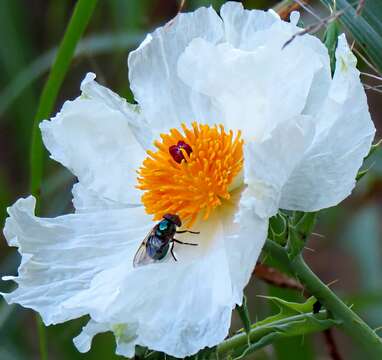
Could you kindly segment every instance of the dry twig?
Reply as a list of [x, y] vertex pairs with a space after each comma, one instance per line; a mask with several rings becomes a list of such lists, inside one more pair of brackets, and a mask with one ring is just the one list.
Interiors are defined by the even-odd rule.
[[365, 5], [366, 4], [366, 0], [360, 0], [357, 7], [356, 11], [356, 15], [359, 16], [360, 16]]
[[337, 348], [336, 344], [334, 340], [332, 329], [328, 329], [324, 331], [324, 335], [325, 341], [326, 342], [329, 354], [333, 360], [342, 360], [342, 358]]
[[255, 277], [256, 277], [272, 285], [283, 288], [287, 288], [302, 291], [304, 290], [303, 286], [295, 280], [283, 274], [274, 268], [273, 268], [261, 263], [257, 263], [254, 272]]
[[313, 24], [302, 30], [296, 33], [283, 45], [282, 49], [283, 49], [288, 45], [297, 37], [302, 36], [308, 33], [314, 33], [320, 30], [322, 27], [327, 25], [339, 18], [345, 11], [345, 9], [344, 9], [334, 13], [327, 17], [322, 19], [318, 22]]

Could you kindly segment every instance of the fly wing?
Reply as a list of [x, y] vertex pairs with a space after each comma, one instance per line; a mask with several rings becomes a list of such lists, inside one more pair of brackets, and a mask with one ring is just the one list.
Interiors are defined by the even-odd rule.
[[149, 264], [155, 262], [155, 260], [151, 258], [148, 254], [147, 249], [147, 242], [150, 237], [154, 235], [154, 232], [155, 231], [151, 230], [142, 242], [135, 255], [133, 261], [133, 267], [137, 267]]

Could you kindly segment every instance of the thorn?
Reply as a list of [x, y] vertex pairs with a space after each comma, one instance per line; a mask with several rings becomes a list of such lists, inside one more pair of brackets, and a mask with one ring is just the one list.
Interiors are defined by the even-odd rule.
[[327, 287], [330, 287], [336, 283], [339, 282], [339, 279], [336, 279], [326, 284]]
[[282, 47], [282, 50], [287, 46], [297, 37], [302, 36], [309, 33], [315, 33], [320, 30], [323, 26], [327, 25], [336, 20], [345, 12], [345, 9], [335, 12], [334, 13], [327, 17], [322, 19], [318, 22], [317, 22], [294, 34], [290, 39], [286, 41]]
[[179, 12], [183, 11], [184, 5], [185, 7], [186, 0], [182, 0], [180, 4], [178, 9], [178, 13], [181, 13]]
[[365, 72], [361, 72], [361, 76], [362, 75], [373, 78], [374, 79], [376, 79], [382, 81], [382, 77], [378, 76], [374, 74], [372, 74]]
[[380, 326], [378, 327], [372, 330], [375, 332], [376, 332], [382, 329], [382, 326]]
[[359, 51], [355, 46], [354, 51], [365, 63], [366, 64], [374, 71], [378, 74], [379, 72], [377, 68], [376, 70], [376, 67], [372, 65], [360, 51]]
[[317, 237], [322, 238], [326, 238], [326, 236], [325, 235], [313, 232], [311, 234]]
[[314, 253], [317, 251], [315, 249], [311, 248], [305, 246], [304, 249]]

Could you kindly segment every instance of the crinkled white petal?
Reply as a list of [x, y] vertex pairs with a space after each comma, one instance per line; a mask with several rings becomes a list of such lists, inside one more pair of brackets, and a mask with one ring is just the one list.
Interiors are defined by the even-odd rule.
[[[145, 125], [139, 117], [137, 110], [108, 89], [99, 85], [94, 80], [95, 74], [88, 74], [81, 86], [83, 94], [73, 101], [65, 102], [61, 111], [49, 121], [44, 121], [40, 125], [44, 142], [51, 154], [52, 158], [60, 162], [74, 173], [85, 187], [97, 193], [99, 197], [127, 204], [139, 203], [141, 193], [135, 188], [136, 182], [136, 171], [145, 156], [145, 150], [137, 140], [141, 135], [139, 131], [144, 132]], [[152, 142], [151, 135], [147, 132], [147, 138]]]
[[243, 296], [243, 289], [247, 284], [252, 274], [267, 236], [268, 228], [268, 219], [263, 219], [257, 215], [255, 206], [256, 200], [250, 193], [248, 188], [243, 191], [236, 190], [232, 195], [231, 200], [225, 204], [222, 210], [223, 224], [225, 240], [225, 246], [228, 257], [228, 261], [230, 269], [233, 294], [235, 303], [241, 304]]
[[311, 89], [316, 78], [323, 77], [328, 80], [330, 75], [327, 60], [312, 47], [306, 46], [306, 41], [298, 38], [282, 50], [283, 44], [290, 38], [292, 33], [290, 29], [293, 25], [278, 21], [268, 29], [268, 42], [264, 45], [251, 50], [242, 50], [234, 47], [228, 43], [215, 45], [198, 38], [193, 40], [180, 57], [178, 64], [178, 72], [183, 81], [196, 90], [211, 97], [221, 112], [225, 123], [229, 129], [242, 129], [244, 139], [255, 139], [260, 140], [268, 135], [277, 124], [304, 113], [309, 114], [312, 109], [307, 104], [312, 100]]
[[272, 216], [277, 212], [284, 187], [294, 170], [299, 164], [306, 151], [312, 143], [315, 131], [315, 123], [312, 117], [302, 115], [280, 124], [272, 131], [269, 137], [262, 141], [253, 140], [244, 145], [244, 181], [247, 185], [247, 196], [243, 196], [243, 201], [255, 199], [253, 205], [256, 213], [260, 216], [266, 218]]
[[152, 129], [155, 133], [165, 132], [174, 127], [179, 127], [182, 122], [189, 123], [194, 120], [203, 123], [215, 123], [220, 121], [219, 116], [209, 98], [191, 89], [179, 79], [177, 72], [177, 62], [179, 56], [193, 38], [201, 38], [214, 44], [220, 41], [223, 35], [223, 31], [221, 19], [212, 8], [201, 8], [191, 13], [179, 14], [172, 20], [164, 26], [159, 28], [147, 37], [137, 50], [130, 53], [128, 62], [129, 68], [129, 77], [132, 91]]
[[333, 80], [322, 110], [317, 114], [315, 120], [318, 129], [312, 145], [305, 154], [299, 166], [295, 168], [284, 188], [280, 204], [281, 208], [305, 211], [314, 211], [336, 205], [350, 194], [355, 185], [355, 177], [362, 163], [370, 148], [375, 133], [375, 129], [369, 113], [366, 95], [359, 77], [359, 72], [356, 68], [356, 59], [349, 49], [345, 36], [341, 35], [338, 40], [338, 47], [336, 53], [336, 68]]
[[142, 206], [134, 204], [130, 205], [102, 197], [96, 192], [84, 186], [82, 183], [79, 182], [74, 184], [72, 190], [73, 198], [72, 200], [75, 211], [77, 213], [95, 212], [110, 209], [124, 209], [130, 207]]
[[221, 7], [220, 14], [223, 20], [225, 35], [225, 41], [231, 44], [233, 47], [244, 50], [252, 50], [261, 45], [264, 44], [260, 32], [268, 29], [276, 22], [280, 21], [280, 17], [274, 11], [248, 10], [244, 9], [242, 3], [228, 1]]
[[[200, 243], [198, 248], [176, 245], [175, 252], [179, 260], [176, 264], [170, 257], [166, 262], [142, 267], [127, 275], [124, 281], [126, 296], [115, 300], [110, 309], [114, 325], [106, 325], [115, 335], [122, 355], [130, 356], [135, 344], [145, 345], [152, 349], [163, 351], [173, 356], [182, 357], [192, 354], [207, 346], [214, 346], [226, 337], [230, 324], [232, 308], [242, 302], [243, 290], [249, 279], [266, 237], [267, 229], [267, 222], [255, 216], [251, 208], [241, 205], [238, 213], [238, 201], [240, 194], [238, 191], [229, 203], [225, 203], [221, 210], [205, 223], [197, 223], [194, 228], [201, 231], [200, 236], [190, 235], [178, 235], [181, 240]], [[86, 326], [76, 342], [81, 344], [81, 351], [89, 347], [89, 331]], [[100, 332], [104, 331], [101, 325]]]
[[[220, 12], [224, 23], [226, 41], [236, 48], [243, 50], [251, 51], [261, 47], [276, 46], [280, 49], [293, 35], [302, 30], [296, 26], [298, 21], [299, 16], [298, 12], [293, 12], [290, 17], [291, 19], [290, 23], [281, 20], [279, 16], [272, 10], [266, 12], [257, 10], [245, 10], [242, 4], [237, 2], [227, 2], [222, 7]], [[319, 39], [314, 36], [306, 35], [298, 37], [297, 41], [301, 43], [300, 49], [309, 49], [315, 53], [314, 57], [318, 59], [322, 65], [315, 73], [311, 85], [304, 109], [304, 114], [312, 114], [320, 108], [329, 88], [330, 82], [330, 67], [328, 53], [326, 48]], [[299, 76], [304, 64], [295, 68], [295, 75]], [[284, 51], [281, 51], [279, 61], [284, 59]], [[277, 54], [275, 54], [273, 59], [277, 60]], [[305, 65], [309, 64], [310, 60], [308, 59]], [[275, 88], [279, 84], [275, 82]], [[271, 71], [275, 71], [274, 67]]]
[[107, 332], [107, 331], [111, 330], [109, 325], [105, 323], [98, 323], [92, 320], [90, 320], [83, 328], [81, 334], [74, 338], [73, 341], [78, 350], [83, 353], [89, 351], [91, 347], [92, 340], [95, 335], [99, 333]]
[[4, 233], [9, 245], [18, 247], [22, 258], [18, 277], [6, 277], [6, 280], [15, 280], [19, 287], [10, 294], [2, 294], [9, 303], [18, 303], [25, 307], [31, 308], [39, 312], [46, 324], [54, 324], [88, 314], [106, 317], [109, 304], [119, 295], [120, 282], [123, 271], [132, 270], [132, 258], [137, 247], [151, 227], [152, 223], [142, 207], [120, 210], [107, 210], [90, 213], [65, 215], [55, 218], [39, 218], [34, 216], [35, 199], [31, 197], [17, 201], [8, 211], [10, 216], [6, 221]]
[[130, 324], [129, 325], [121, 323], [116, 324], [106, 323], [100, 323], [90, 320], [83, 328], [81, 333], [77, 337], [73, 339], [73, 341], [78, 350], [83, 353], [90, 351], [92, 340], [96, 334], [105, 332], [109, 331], [113, 332], [115, 337], [116, 343], [116, 354], [131, 358], [134, 356], [135, 350], [135, 345], [136, 333], [137, 327]]
[[178, 234], [179, 240], [199, 243], [197, 247], [175, 244], [177, 263], [168, 255], [164, 262], [133, 268], [132, 263], [135, 252], [153, 224], [144, 213], [143, 208], [118, 209], [68, 215], [52, 219], [37, 218], [33, 214], [35, 202], [34, 198], [22, 199], [9, 209], [10, 218], [6, 222], [5, 235], [10, 245], [18, 246], [22, 259], [18, 278], [11, 278], [19, 284], [14, 292], [4, 295], [8, 302], [15, 302], [38, 311], [46, 324], [59, 323], [88, 313], [92, 319], [75, 342], [80, 351], [87, 351], [90, 347], [92, 337], [98, 332], [113, 331], [118, 345], [118, 353], [131, 357], [134, 346], [138, 344], [179, 357], [183, 357], [195, 353], [206, 346], [213, 346], [219, 343], [227, 336], [230, 325], [232, 309], [241, 301], [244, 287], [247, 283], [265, 239], [267, 230], [267, 221], [254, 216], [252, 208], [238, 207], [239, 193], [212, 215], [208, 221], [200, 221], [195, 226], [201, 235]]
[[[261, 47], [275, 47], [279, 50], [284, 45], [286, 41], [290, 40], [293, 34], [303, 29], [296, 27], [299, 15], [297, 11], [292, 13], [290, 23], [281, 20], [277, 14], [271, 10], [266, 12], [257, 10], [245, 10], [242, 4], [237, 2], [227, 2], [222, 7], [220, 12], [223, 20], [225, 31], [225, 41], [229, 43], [235, 48], [248, 51], [252, 51]], [[326, 48], [318, 38], [310, 35], [298, 36], [298, 40], [301, 44], [301, 48], [309, 49], [315, 53], [315, 57], [323, 64], [315, 73], [311, 85], [309, 93], [304, 110], [304, 114], [311, 114], [321, 107], [322, 102], [326, 95], [330, 84], [330, 69], [328, 53]], [[302, 68], [310, 62], [309, 58], [305, 65], [296, 66], [295, 71], [295, 76], [299, 76]], [[279, 55], [275, 54], [273, 60], [280, 60], [284, 59], [284, 51], [280, 51]], [[275, 81], [275, 87], [277, 88], [279, 82]], [[280, 59], [276, 58], [280, 55]]]

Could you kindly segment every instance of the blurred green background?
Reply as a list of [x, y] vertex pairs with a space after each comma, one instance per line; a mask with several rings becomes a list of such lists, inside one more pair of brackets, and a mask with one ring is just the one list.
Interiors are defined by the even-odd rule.
[[[0, 223], [4, 222], [7, 206], [13, 203], [17, 198], [28, 194], [29, 151], [32, 123], [36, 110], [40, 93], [57, 47], [63, 35], [76, 1], [62, 0], [0, 0]], [[382, 225], [382, 151], [378, 151], [370, 160], [371, 169], [358, 185], [352, 196], [337, 208], [321, 212], [316, 232], [323, 236], [312, 237], [308, 245], [311, 249], [305, 253], [308, 262], [326, 283], [339, 280], [332, 286], [374, 329], [382, 325]], [[98, 2], [95, 12], [77, 50], [76, 55], [61, 90], [56, 106], [58, 111], [65, 100], [78, 96], [80, 82], [87, 71], [96, 72], [98, 81], [132, 101], [128, 80], [127, 57], [129, 51], [136, 48], [146, 33], [175, 16], [179, 9], [180, 1], [170, 0], [110, 0]], [[0, 360], [39, 359], [37, 331], [33, 312], [17, 306], [9, 306], [0, 300]], [[49, 359], [118, 359], [114, 352], [114, 338], [109, 334], [96, 336], [92, 350], [86, 354], [79, 354], [72, 344], [72, 338], [78, 334], [86, 319], [82, 318], [68, 323], [49, 327], [47, 331]], [[67, 170], [50, 160], [46, 159], [42, 195], [42, 213], [46, 216], [55, 216], [72, 210], [70, 189], [75, 180]], [[331, 359], [323, 334], [280, 342], [257, 353], [252, 357], [258, 359]], [[252, 319], [261, 319], [275, 311], [267, 302], [255, 296], [270, 294], [290, 299], [303, 300], [301, 294], [288, 290], [276, 289], [254, 278], [247, 288]], [[0, 275], [16, 274], [19, 258], [15, 250], [7, 246], [5, 240], [0, 238]], [[370, 89], [367, 93], [371, 112], [379, 132], [376, 139], [381, 138], [382, 122], [382, 93]], [[362, 356], [347, 337], [334, 330], [334, 337], [343, 359], [358, 359]], [[203, 5], [211, 5], [218, 9], [224, 1], [187, 0], [184, 5], [184, 10], [192, 10]], [[250, 1], [243, 1], [245, 8], [266, 8], [275, 5], [276, 1]], [[309, 1], [318, 16], [325, 16], [325, 8], [316, 1]], [[314, 17], [302, 9], [303, 20], [306, 25], [314, 21]], [[13, 285], [7, 282], [0, 282], [0, 291], [9, 291]], [[374, 73], [361, 59], [360, 65], [363, 72]], [[376, 86], [382, 83], [365, 76], [366, 83]], [[235, 315], [233, 323], [233, 329], [240, 325]]]

